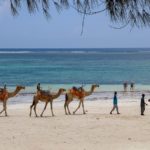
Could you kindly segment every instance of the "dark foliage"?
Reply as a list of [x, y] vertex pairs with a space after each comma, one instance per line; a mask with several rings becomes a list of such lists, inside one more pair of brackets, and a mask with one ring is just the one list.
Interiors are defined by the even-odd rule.
[[12, 13], [14, 15], [18, 14], [19, 8], [26, 3], [28, 7], [27, 7], [30, 13], [34, 13], [36, 11], [42, 10], [46, 17], [49, 17], [50, 10], [52, 5], [56, 7], [57, 10], [67, 9], [67, 8], [71, 7], [78, 11], [79, 13], [83, 13], [85, 17], [85, 15], [93, 15], [97, 13], [102, 13], [100, 12], [106, 11], [112, 22], [119, 23], [125, 24], [123, 25], [129, 24], [133, 27], [135, 26], [139, 27], [143, 27], [150, 26], [150, 0], [9, 0], [10, 2]]

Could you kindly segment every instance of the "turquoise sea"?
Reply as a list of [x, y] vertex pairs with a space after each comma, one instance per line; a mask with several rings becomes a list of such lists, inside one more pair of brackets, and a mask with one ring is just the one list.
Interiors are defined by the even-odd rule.
[[150, 49], [139, 48], [131, 49], [132, 48], [124, 49], [117, 49], [0, 49], [0, 84], [1, 88], [6, 83], [8, 87], [13, 88], [17, 85], [23, 85], [29, 87], [27, 91], [34, 91], [37, 83], [40, 82], [43, 88], [50, 89], [56, 89], [61, 86], [71, 87], [73, 85], [79, 86], [83, 84], [88, 86], [91, 84], [95, 83], [103, 85], [103, 90], [113, 90], [115, 86], [117, 89], [121, 89], [123, 81], [127, 81], [129, 82], [134, 81], [139, 88], [139, 90], [142, 88], [149, 91], [150, 79]]

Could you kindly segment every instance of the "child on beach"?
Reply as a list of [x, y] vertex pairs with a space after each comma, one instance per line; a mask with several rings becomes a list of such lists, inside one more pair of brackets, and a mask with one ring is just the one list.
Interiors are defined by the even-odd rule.
[[117, 92], [114, 92], [113, 105], [113, 107], [110, 113], [111, 115], [112, 113], [116, 108], [117, 114], [121, 114], [119, 112], [118, 105]]
[[145, 108], [146, 107], [144, 106], [149, 104], [145, 103], [145, 101], [144, 97], [145, 99], [145, 94], [142, 94], [141, 102], [140, 107], [141, 105], [141, 115], [144, 115]]

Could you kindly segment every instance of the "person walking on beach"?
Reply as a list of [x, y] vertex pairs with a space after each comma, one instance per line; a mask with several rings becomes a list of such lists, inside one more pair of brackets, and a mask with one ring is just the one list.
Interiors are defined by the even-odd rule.
[[118, 105], [117, 92], [114, 92], [113, 105], [113, 107], [110, 113], [111, 115], [112, 113], [116, 108], [116, 110], [118, 115], [119, 113], [120, 115]]
[[123, 83], [124, 91], [125, 92], [127, 92], [127, 89], [128, 83], [126, 82]]
[[142, 94], [141, 102], [140, 107], [141, 105], [141, 115], [144, 115], [145, 108], [146, 107], [144, 106], [149, 104], [145, 103], [145, 94]]

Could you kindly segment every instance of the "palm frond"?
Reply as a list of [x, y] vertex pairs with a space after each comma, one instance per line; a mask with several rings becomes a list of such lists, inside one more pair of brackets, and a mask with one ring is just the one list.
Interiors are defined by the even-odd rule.
[[147, 26], [150, 27], [150, 0], [10, 0], [10, 4], [12, 12], [13, 16], [14, 15], [18, 14], [18, 8], [20, 8], [23, 3], [23, 1], [26, 1], [28, 10], [29, 10], [29, 13], [34, 13], [38, 8], [42, 8], [42, 12], [43, 11], [45, 16], [48, 17], [50, 12], [50, 3], [54, 5], [57, 10], [58, 11], [71, 7], [75, 8], [79, 13], [82, 13], [87, 15], [91, 15], [105, 11], [106, 11], [112, 22], [125, 24], [127, 23], [131, 25], [132, 27], [136, 26], [139, 27], [143, 27]]

